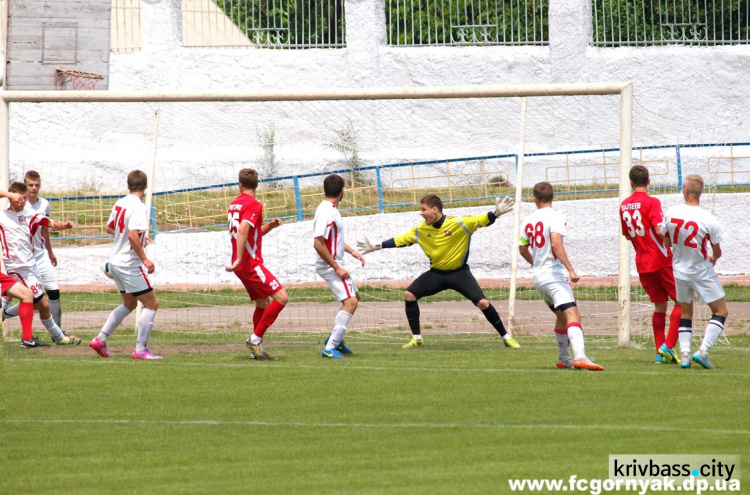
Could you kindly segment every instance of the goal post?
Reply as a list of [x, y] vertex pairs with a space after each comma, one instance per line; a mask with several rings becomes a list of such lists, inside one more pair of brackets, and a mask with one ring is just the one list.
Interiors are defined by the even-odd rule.
[[[360, 88], [302, 91], [298, 90], [209, 92], [179, 91], [68, 91], [40, 91], [36, 92], [8, 91], [0, 93], [0, 181], [7, 186], [11, 173], [10, 140], [10, 120], [15, 103], [29, 104], [154, 103], [158, 104], [221, 103], [324, 102], [423, 100], [441, 101], [460, 100], [520, 99], [525, 110], [527, 100], [563, 97], [605, 96], [619, 99], [619, 123], [610, 117], [607, 125], [619, 126], [619, 143], [603, 143], [602, 148], [615, 147], [619, 150], [619, 200], [624, 199], [630, 192], [628, 174], [632, 160], [633, 138], [632, 130], [633, 118], [632, 85], [628, 83], [596, 83], [592, 84], [567, 84], [499, 86], [419, 87], [391, 88]], [[627, 346], [630, 339], [630, 247], [625, 238], [618, 234], [617, 303], [617, 325], [618, 345]], [[507, 250], [513, 253], [514, 273], [517, 262], [517, 243], [524, 185], [519, 178], [515, 193], [518, 203], [514, 212], [513, 234], [501, 242], [508, 242]], [[523, 174], [526, 119], [523, 111], [523, 125], [516, 145], [511, 147], [511, 154], [516, 156], [519, 177]], [[156, 118], [166, 122], [168, 117], [157, 114], [153, 121], [153, 153], [151, 161], [133, 162], [133, 168], [157, 165], [157, 135], [162, 143]], [[295, 174], [294, 181], [299, 219], [303, 219], [301, 189]], [[509, 312], [519, 318], [522, 312], [512, 300]], [[515, 273], [511, 276], [504, 275], [515, 290]], [[346, 141], [347, 135], [345, 130], [338, 130], [338, 137]], [[352, 177], [368, 167], [352, 168]], [[290, 180], [292, 176], [278, 176], [279, 183]], [[149, 174], [150, 185], [154, 184], [154, 173], [152, 168]], [[437, 140], [424, 146], [440, 146]], [[537, 122], [544, 111], [537, 109]], [[510, 298], [515, 299], [516, 291], [511, 289]], [[356, 149], [354, 149], [352, 163], [356, 163]], [[478, 156], [468, 150], [464, 156]], [[381, 179], [378, 168], [377, 183], [379, 188]], [[586, 116], [581, 116], [581, 125], [585, 125]], [[343, 152], [353, 152], [342, 145]], [[450, 169], [447, 174], [449, 182], [452, 176]], [[348, 237], [348, 241], [351, 245], [355, 239]], [[515, 318], [510, 317], [511, 326]], [[550, 147], [560, 143], [550, 143]], [[411, 181], [415, 180], [412, 172]]]

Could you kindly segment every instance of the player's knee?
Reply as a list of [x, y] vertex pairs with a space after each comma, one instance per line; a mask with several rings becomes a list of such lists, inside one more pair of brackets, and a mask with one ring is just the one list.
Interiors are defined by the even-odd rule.
[[154, 298], [153, 302], [151, 302], [148, 306], [144, 305], [145, 306], [149, 309], [153, 311], [157, 311], [159, 306], [159, 300], [156, 298]]
[[489, 308], [490, 304], [488, 300], [484, 299], [482, 299], [476, 303], [476, 305], [479, 309], [483, 311]]
[[416, 301], [417, 299], [411, 292], [407, 291], [405, 291], [404, 294], [405, 300], [408, 301]]
[[282, 289], [282, 290], [275, 294], [273, 297], [274, 300], [283, 305], [287, 304], [289, 300], [288, 295], [285, 290]]
[[49, 299], [50, 300], [56, 300], [60, 299], [60, 291], [58, 290], [47, 290], [46, 292]]
[[126, 301], [128, 302], [123, 302], [123, 306], [125, 306], [131, 312], [136, 309], [137, 305], [137, 301]]

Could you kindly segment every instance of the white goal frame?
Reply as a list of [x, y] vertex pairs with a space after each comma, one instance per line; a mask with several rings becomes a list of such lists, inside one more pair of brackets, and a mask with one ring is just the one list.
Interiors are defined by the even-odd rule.
[[[422, 87], [386, 88], [362, 88], [301, 91], [297, 90], [244, 92], [138, 91], [0, 91], [0, 184], [7, 188], [9, 181], [9, 128], [10, 104], [16, 102], [39, 103], [82, 102], [233, 102], [342, 100], [461, 99], [510, 97], [574, 96], [579, 95], [620, 95], [620, 157], [619, 196], [620, 202], [629, 196], [629, 174], [632, 158], [632, 83], [593, 83], [585, 84], [494, 86]], [[630, 344], [630, 246], [624, 236], [620, 235], [618, 245], [618, 346], [624, 347]], [[514, 240], [519, 238], [520, 192], [517, 192], [514, 227]], [[511, 278], [510, 304], [515, 300], [515, 270]], [[523, 160], [523, 141], [519, 148], [519, 160]], [[512, 330], [514, 322], [514, 315], [510, 314], [509, 321]], [[6, 326], [4, 322], [2, 335], [6, 335]]]

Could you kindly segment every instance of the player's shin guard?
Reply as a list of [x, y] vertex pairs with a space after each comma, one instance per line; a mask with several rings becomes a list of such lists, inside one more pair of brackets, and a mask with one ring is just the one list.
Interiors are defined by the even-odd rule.
[[147, 347], [153, 328], [156, 311], [145, 308], [142, 311], [138, 321], [138, 335], [136, 345], [136, 352], [143, 352]]
[[414, 336], [421, 335], [420, 324], [420, 313], [419, 306], [417, 301], [405, 301], [405, 309], [407, 320], [409, 324], [411, 332]]
[[109, 336], [111, 336], [123, 321], [132, 311], [122, 304], [115, 308], [110, 314], [107, 320], [97, 336], [101, 343], [106, 343]]
[[656, 349], [658, 350], [665, 341], [666, 313], [654, 312], [652, 316], [652, 325]]
[[692, 320], [686, 319], [681, 319], [679, 325], [679, 338], [680, 350], [681, 354], [690, 353], [690, 348], [692, 336]]
[[339, 310], [337, 314], [331, 334], [326, 347], [327, 350], [331, 350], [339, 346], [348, 327], [348, 325], [353, 315], [342, 310]]
[[582, 329], [579, 322], [574, 322], [567, 325], [567, 332], [570, 344], [570, 347], [572, 347], [574, 360], [580, 360], [586, 358]]
[[490, 303], [489, 307], [483, 310], [482, 311], [488, 322], [494, 327], [501, 337], [506, 336], [507, 332], [501, 319], [501, 318], [492, 304]]
[[48, 299], [51, 314], [53, 319], [58, 326], [61, 326], [61, 302], [59, 296], [59, 291], [55, 291], [53, 292], [57, 292], [57, 298], [55, 299], [52, 298], [54, 294], [52, 294], [53, 291], [48, 292], [49, 301]]
[[58, 343], [62, 340], [64, 336], [63, 332], [60, 328], [54, 321], [51, 317], [47, 319], [42, 319], [41, 321], [43, 325], [47, 330], [51, 336], [54, 342]]
[[559, 352], [559, 356], [561, 359], [566, 358], [570, 358], [569, 341], [568, 333], [565, 329], [561, 329], [555, 328], [554, 333], [558, 347]]
[[724, 316], [713, 314], [706, 328], [704, 338], [700, 347], [700, 351], [707, 353], [717, 341], [723, 330], [726, 317]]
[[19, 303], [12, 305], [8, 305], [6, 304], [5, 308], [3, 310], [4, 316], [5, 318], [14, 317], [19, 315]]
[[254, 329], [254, 335], [262, 339], [265, 332], [276, 320], [280, 312], [284, 309], [285, 305], [274, 300], [266, 307], [258, 324]]
[[676, 345], [678, 340], [680, 323], [681, 317], [681, 306], [676, 303], [670, 315], [669, 320], [669, 328], [668, 332], [666, 336], [665, 342], [668, 348], [673, 349]]
[[253, 328], [259, 327], [258, 326], [262, 318], [265, 308], [256, 307], [254, 311], [252, 319], [253, 323]]
[[22, 332], [22, 336], [23, 340], [29, 341], [33, 338], [32, 327], [34, 310], [33, 303], [29, 302], [20, 302], [19, 307], [18, 314], [21, 322]]

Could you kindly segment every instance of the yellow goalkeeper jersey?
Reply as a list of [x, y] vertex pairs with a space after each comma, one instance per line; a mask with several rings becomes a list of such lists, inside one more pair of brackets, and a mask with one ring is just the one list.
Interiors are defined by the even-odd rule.
[[393, 239], [397, 247], [403, 247], [418, 243], [424, 252], [430, 260], [430, 268], [447, 271], [461, 268], [466, 264], [469, 253], [471, 236], [478, 228], [487, 226], [491, 223], [488, 213], [474, 216], [444, 216], [441, 224], [438, 220], [439, 227], [428, 225], [423, 221], [406, 233]]

